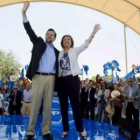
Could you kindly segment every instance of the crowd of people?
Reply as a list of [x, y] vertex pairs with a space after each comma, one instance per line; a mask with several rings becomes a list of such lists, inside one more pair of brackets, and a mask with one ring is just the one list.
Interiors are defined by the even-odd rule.
[[[113, 83], [112, 86], [109, 82], [102, 80], [102, 79], [99, 75], [95, 76], [101, 78], [96, 78], [96, 81], [90, 80], [91, 79], [81, 80], [79, 81], [80, 87], [79, 98], [81, 114], [82, 114], [82, 118], [100, 121], [100, 122], [109, 123], [115, 125], [116, 125], [118, 120], [122, 117], [125, 117], [131, 120], [132, 120], [132, 115], [136, 122], [136, 124], [139, 124], [138, 111], [140, 107], [140, 83], [138, 82], [134, 82], [132, 78], [125, 82], [121, 81], [120, 83]], [[4, 85], [0, 87], [0, 115], [9, 114], [19, 114], [28, 115], [30, 114], [31, 96], [31, 86], [32, 85], [28, 84], [27, 85], [22, 83], [21, 85], [16, 83], [16, 84], [13, 88], [13, 90], [11, 93], [5, 83]], [[112, 103], [113, 106], [115, 110], [114, 114], [110, 117], [108, 113], [104, 110], [109, 102]], [[115, 95], [112, 95], [114, 91], [118, 91], [120, 93], [115, 96], [117, 97], [112, 97]], [[131, 87], [134, 88], [136, 93], [131, 94]], [[54, 93], [55, 98], [58, 95]], [[127, 106], [125, 106], [125, 102], [127, 102]]]
[[[139, 133], [139, 120], [140, 98], [140, 83], [138, 82], [134, 82], [132, 78], [125, 82], [121, 81], [120, 83], [116, 83], [110, 84], [109, 82], [102, 80], [102, 78], [98, 74], [96, 77], [96, 81], [90, 80], [91, 79], [81, 80], [79, 79], [80, 90], [79, 95], [80, 108], [83, 120], [84, 119], [88, 119], [95, 120], [101, 122], [108, 123], [113, 125], [117, 125], [117, 123], [122, 117], [132, 121], [133, 120], [135, 125], [135, 129], [136, 127]], [[9, 89], [6, 84], [0, 87], [0, 115], [9, 114], [17, 114], [28, 115], [30, 114], [31, 102], [31, 85], [29, 84], [23, 84], [16, 83], [13, 88], [12, 92], [9, 91]], [[115, 110], [112, 116], [106, 111], [106, 108], [109, 103], [111, 103]], [[59, 94], [54, 93], [55, 98]], [[40, 109], [41, 110], [42, 106]]]
[[[115, 83], [111, 84], [107, 82], [102, 80], [98, 74], [96, 80], [96, 81], [89, 80], [85, 81], [85, 80], [81, 82], [80, 97], [80, 102], [82, 114], [82, 117], [88, 119], [95, 120], [101, 122], [108, 123], [114, 125], [119, 126], [119, 121], [123, 118], [132, 122], [133, 122], [133, 127], [138, 134], [139, 130], [139, 119], [140, 99], [140, 83], [138, 82], [134, 82], [133, 78], [129, 78], [126, 82], [120, 81], [119, 83]], [[111, 105], [113, 112], [108, 112], [107, 107], [109, 104]], [[124, 123], [125, 125], [125, 122], [121, 122]]]
[[[138, 122], [138, 110], [140, 107], [140, 83], [138, 82], [134, 82], [132, 77], [129, 80], [125, 82], [121, 81], [120, 83], [113, 83], [112, 85], [106, 81], [100, 80], [100, 84], [96, 79], [96, 81], [88, 80], [81, 81], [80, 97], [80, 101], [82, 113], [83, 118], [89, 118], [92, 120], [96, 120], [107, 123], [111, 123], [115, 125], [120, 118], [122, 117], [131, 118], [132, 120], [132, 115], [134, 115], [133, 117], [135, 118], [136, 116]], [[110, 121], [109, 116], [105, 109], [109, 102], [114, 106], [115, 111]], [[131, 89], [129, 90], [130, 87], [135, 89], [132, 94], [132, 92]], [[114, 92], [117, 92], [115, 93], [117, 97], [113, 97]], [[133, 106], [132, 103], [134, 104], [134, 108], [129, 107], [132, 106]], [[137, 113], [133, 113], [136, 111]], [[117, 93], [118, 90], [118, 95]], [[89, 116], [90, 113], [90, 118]]]
[[31, 85], [29, 84], [25, 85], [27, 84], [15, 84], [13, 87], [13, 89], [10, 93], [9, 89], [5, 83], [4, 85], [0, 87], [0, 115], [6, 115], [11, 114], [9, 115], [16, 114], [29, 115], [30, 111], [31, 97]]

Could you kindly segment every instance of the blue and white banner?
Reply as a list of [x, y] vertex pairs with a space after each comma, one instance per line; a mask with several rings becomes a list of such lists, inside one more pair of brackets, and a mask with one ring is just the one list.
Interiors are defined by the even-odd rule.
[[[52, 110], [52, 124], [56, 126], [62, 125], [61, 122], [62, 124], [62, 119], [61, 114], [60, 105], [58, 97], [53, 97]], [[69, 107], [68, 111], [69, 115], [69, 125], [72, 125], [74, 122], [73, 118], [73, 114], [70, 102], [69, 103]]]
[[107, 63], [103, 65], [103, 72], [105, 75], [106, 77], [108, 74], [107, 70], [111, 70], [112, 72], [112, 77], [114, 77], [113, 72], [114, 70], [119, 71], [121, 71], [119, 67], [119, 63], [115, 60], [114, 60], [110, 62], [107, 62]]
[[130, 78], [132, 77], [132, 79], [135, 74], [134, 73], [134, 69], [126, 75], [123, 79], [125, 81], [126, 81]]

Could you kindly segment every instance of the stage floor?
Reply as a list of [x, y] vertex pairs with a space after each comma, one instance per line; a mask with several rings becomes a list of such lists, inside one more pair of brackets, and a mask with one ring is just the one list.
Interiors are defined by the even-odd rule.
[[[29, 118], [28, 116], [16, 115], [2, 115], [4, 116], [0, 116], [0, 140], [22, 140], [25, 138], [27, 126], [28, 126]], [[84, 130], [86, 131], [87, 135], [87, 140], [127, 140], [127, 139], [120, 135], [119, 135], [117, 127], [107, 124], [96, 122], [98, 121], [83, 120], [84, 126]], [[54, 138], [54, 140], [61, 140], [61, 134], [63, 130], [62, 127], [62, 125], [57, 126], [52, 124], [52, 134]], [[70, 126], [70, 130], [67, 138], [64, 139], [67, 140], [80, 140], [79, 132], [78, 134], [75, 129], [74, 124], [71, 124]], [[36, 127], [36, 135], [34, 139], [37, 140], [43, 140], [41, 129], [41, 126], [42, 116], [39, 116], [38, 119]]]

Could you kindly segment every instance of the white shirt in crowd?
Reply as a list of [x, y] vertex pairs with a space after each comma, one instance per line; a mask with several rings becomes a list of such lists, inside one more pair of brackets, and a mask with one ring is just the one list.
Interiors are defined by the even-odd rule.
[[2, 101], [4, 101], [3, 93], [2, 95], [0, 92], [0, 108], [4, 107], [2, 105]]
[[90, 102], [90, 93], [91, 87], [88, 91], [88, 102]]
[[31, 89], [27, 90], [26, 88], [23, 92], [23, 101], [26, 102], [31, 102]]
[[132, 97], [133, 85], [132, 88], [130, 85], [129, 88], [129, 96]]

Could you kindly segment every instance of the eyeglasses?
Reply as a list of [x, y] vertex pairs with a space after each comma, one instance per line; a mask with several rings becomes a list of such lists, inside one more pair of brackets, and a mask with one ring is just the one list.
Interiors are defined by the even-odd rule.
[[130, 82], [134, 82], [132, 81], [127, 81]]

